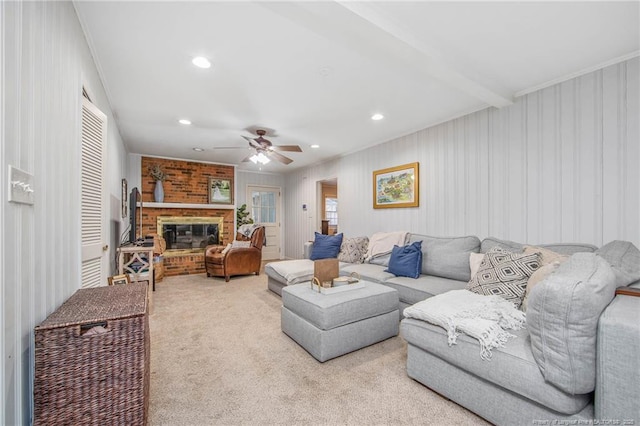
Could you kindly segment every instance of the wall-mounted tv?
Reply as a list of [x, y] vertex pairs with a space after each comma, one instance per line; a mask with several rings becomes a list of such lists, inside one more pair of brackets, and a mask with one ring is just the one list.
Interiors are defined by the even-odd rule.
[[[141, 195], [136, 186], [130, 191], [129, 202], [129, 243], [134, 243], [140, 238], [142, 238], [142, 202]], [[136, 215], [137, 211], [137, 206], [140, 202], [140, 213], [139, 217]]]

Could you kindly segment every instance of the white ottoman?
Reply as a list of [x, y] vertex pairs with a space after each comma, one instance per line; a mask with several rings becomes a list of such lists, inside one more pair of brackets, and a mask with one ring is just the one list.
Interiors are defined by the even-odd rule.
[[399, 333], [399, 303], [397, 290], [382, 285], [364, 281], [365, 287], [332, 294], [322, 294], [312, 290], [309, 283], [286, 286], [282, 290], [281, 329], [320, 362], [328, 360], [395, 336]]

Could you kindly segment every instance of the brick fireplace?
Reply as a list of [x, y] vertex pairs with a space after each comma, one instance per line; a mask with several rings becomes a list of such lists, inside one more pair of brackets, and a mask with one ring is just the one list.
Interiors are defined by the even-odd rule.
[[[218, 223], [219, 243], [226, 245], [234, 239], [234, 206], [216, 206], [208, 203], [208, 177], [215, 177], [234, 180], [234, 167], [214, 164], [148, 157], [142, 157], [141, 163], [142, 198], [143, 202], [142, 221], [143, 235], [154, 234], [162, 235], [162, 227], [158, 228], [158, 222], [164, 219], [177, 223], [179, 218], [184, 218], [184, 223]], [[204, 249], [200, 247], [202, 243], [199, 229], [192, 231], [192, 240], [197, 240], [197, 247], [184, 248], [184, 244], [188, 239], [185, 235], [181, 235], [181, 248], [174, 251], [168, 249], [163, 256], [164, 268], [166, 276], [204, 273]], [[167, 175], [167, 179], [163, 182], [165, 196], [163, 204], [154, 203], [153, 194], [155, 183], [146, 171], [150, 165], [159, 165]]]

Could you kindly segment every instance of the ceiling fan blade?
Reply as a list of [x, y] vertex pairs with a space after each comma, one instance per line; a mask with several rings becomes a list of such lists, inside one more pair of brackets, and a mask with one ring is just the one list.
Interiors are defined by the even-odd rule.
[[251, 157], [254, 157], [252, 156], [256, 154], [251, 154], [249, 155], [240, 161], [243, 162], [249, 162]]
[[277, 152], [273, 151], [269, 151], [268, 156], [286, 165], [290, 164], [293, 160]]
[[213, 147], [212, 149], [245, 149], [252, 149], [245, 146], [238, 146], [236, 147], [229, 146], [225, 147]]
[[261, 148], [261, 145], [259, 144], [253, 139], [246, 136], [242, 135], [243, 138], [248, 141], [251, 146], [257, 148]]
[[272, 146], [273, 150], [278, 151], [300, 152], [303, 152], [301, 148], [297, 145], [276, 145]]

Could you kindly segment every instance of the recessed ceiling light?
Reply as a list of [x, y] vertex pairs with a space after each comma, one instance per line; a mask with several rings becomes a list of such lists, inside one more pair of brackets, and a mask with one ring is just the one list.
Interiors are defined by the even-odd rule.
[[185, 119], [182, 119], [178, 120], [179, 123], [185, 125], [190, 125], [192, 124], [190, 120]]
[[193, 58], [192, 62], [195, 66], [206, 69], [211, 67], [211, 63], [210, 62], [207, 58], [199, 56], [200, 57], [197, 57]]
[[202, 148], [198, 147], [194, 147], [193, 150], [197, 152], [202, 152], [205, 150]]
[[382, 119], [385, 117], [382, 114], [378, 113], [377, 113], [373, 115], [372, 114], [371, 119], [377, 121]]
[[319, 148], [319, 145], [315, 144], [311, 145], [310, 147], [315, 149]]

